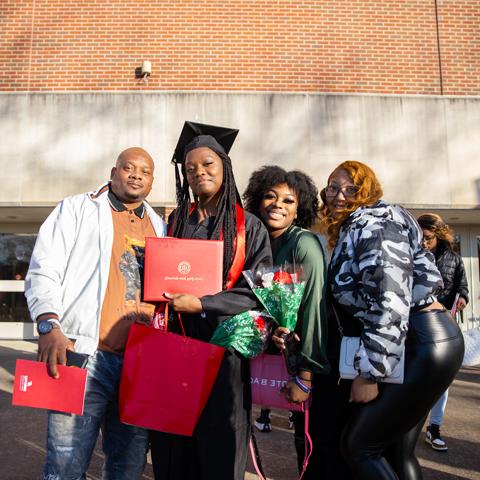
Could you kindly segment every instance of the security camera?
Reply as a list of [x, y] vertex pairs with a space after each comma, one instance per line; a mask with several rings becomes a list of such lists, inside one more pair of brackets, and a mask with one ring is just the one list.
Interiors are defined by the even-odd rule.
[[143, 77], [147, 77], [151, 75], [152, 65], [150, 61], [143, 61], [141, 68], [141, 73]]

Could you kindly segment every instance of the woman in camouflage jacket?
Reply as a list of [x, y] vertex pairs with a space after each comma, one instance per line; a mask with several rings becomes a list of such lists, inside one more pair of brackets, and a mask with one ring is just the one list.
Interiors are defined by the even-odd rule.
[[[360, 346], [355, 356], [355, 365], [358, 375], [353, 381], [343, 380], [339, 391], [343, 391], [344, 425], [341, 444], [342, 453], [354, 479], [376, 480], [395, 479], [419, 480], [423, 476], [413, 450], [428, 411], [454, 378], [463, 358], [463, 338], [457, 326], [435, 296], [443, 284], [431, 253], [422, 248], [422, 232], [414, 218], [404, 208], [381, 201], [382, 189], [373, 171], [361, 162], [347, 161], [339, 165], [329, 177], [328, 184], [321, 194], [322, 201], [323, 226], [333, 251], [329, 272], [330, 297], [345, 336], [360, 336]], [[395, 368], [402, 355], [405, 355], [405, 375], [403, 384], [382, 383]], [[330, 360], [337, 365], [340, 335], [333, 333], [330, 342]], [[334, 323], [328, 331], [337, 330]]]

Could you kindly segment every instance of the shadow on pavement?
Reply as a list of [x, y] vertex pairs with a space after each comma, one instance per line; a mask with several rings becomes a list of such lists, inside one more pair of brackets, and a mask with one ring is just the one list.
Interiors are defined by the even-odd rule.
[[[22, 407], [15, 407], [11, 405], [12, 397], [13, 379], [16, 358], [35, 360], [36, 354], [31, 351], [0, 346], [0, 462], [1, 468], [0, 479], [5, 480], [36, 480], [41, 478], [45, 455], [45, 447], [47, 414], [44, 410]], [[101, 441], [99, 440], [93, 455], [87, 478], [91, 480], [101, 480], [101, 474], [103, 462], [103, 454], [101, 450]], [[151, 465], [147, 464], [142, 480], [154, 480]]]
[[442, 480], [465, 479], [477, 480], [480, 479], [480, 469], [479, 446], [478, 442], [454, 438], [447, 435], [442, 435], [448, 446], [449, 450], [446, 452], [441, 452], [433, 451], [429, 445], [424, 440], [424, 433], [422, 433], [418, 442], [416, 452], [422, 466], [425, 480], [429, 479], [434, 480]]
[[480, 388], [480, 368], [476, 367], [463, 367], [457, 375], [456, 378], [457, 381], [461, 381], [474, 383], [477, 384]]
[[[419, 439], [416, 451], [423, 469], [424, 480], [480, 480], [480, 367], [462, 368], [451, 388], [442, 433], [450, 451], [442, 453], [433, 451], [424, 441], [424, 430]], [[5, 480], [31, 480], [41, 478], [45, 452], [46, 414], [43, 410], [11, 406], [11, 395], [16, 358], [35, 359], [35, 344], [18, 343], [16, 349], [13, 342], [3, 342], [0, 346], [0, 479]], [[288, 429], [287, 412], [274, 410], [272, 418], [273, 432], [266, 434], [257, 433], [257, 438], [265, 471], [268, 477], [277, 480], [292, 480], [299, 477], [296, 471], [295, 454], [292, 431]], [[100, 480], [103, 457], [99, 440], [93, 456], [87, 479]], [[142, 480], [153, 480], [152, 466], [148, 463]], [[250, 459], [246, 479], [257, 479]], [[254, 407], [253, 418], [258, 414], [258, 407]]]

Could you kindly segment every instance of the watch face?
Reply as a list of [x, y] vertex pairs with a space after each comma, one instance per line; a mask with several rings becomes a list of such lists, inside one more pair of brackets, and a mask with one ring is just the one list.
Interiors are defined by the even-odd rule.
[[52, 329], [52, 323], [48, 321], [44, 320], [37, 323], [37, 330], [39, 334], [45, 334], [49, 333]]

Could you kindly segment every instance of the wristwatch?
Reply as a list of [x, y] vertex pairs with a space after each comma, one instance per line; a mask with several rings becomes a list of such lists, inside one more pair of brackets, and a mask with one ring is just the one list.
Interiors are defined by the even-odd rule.
[[51, 332], [53, 328], [59, 328], [58, 323], [57, 325], [58, 321], [59, 320], [51, 318], [53, 319], [45, 319], [37, 322], [37, 331], [39, 335], [43, 335], [47, 334]]

